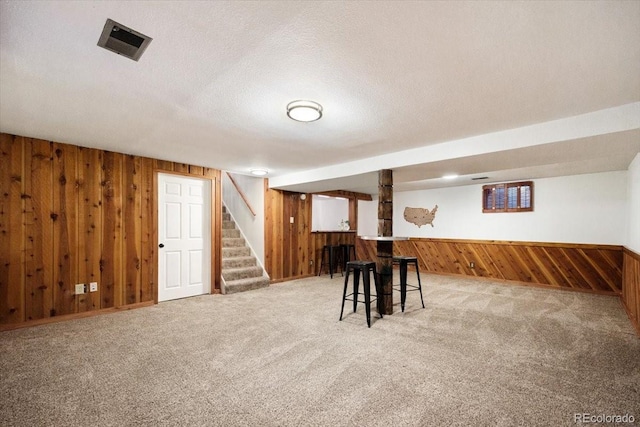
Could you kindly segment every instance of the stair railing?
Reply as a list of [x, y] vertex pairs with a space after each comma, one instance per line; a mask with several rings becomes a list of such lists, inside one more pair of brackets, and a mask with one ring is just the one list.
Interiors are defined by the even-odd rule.
[[227, 175], [244, 202], [247, 207], [255, 218], [256, 214], [249, 201], [246, 195], [243, 191], [229, 172], [226, 172]]

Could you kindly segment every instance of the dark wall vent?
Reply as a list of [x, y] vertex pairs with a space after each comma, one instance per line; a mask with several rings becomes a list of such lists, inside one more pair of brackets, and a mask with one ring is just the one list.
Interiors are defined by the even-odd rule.
[[99, 46], [138, 62], [141, 56], [149, 44], [152, 40], [152, 38], [129, 28], [110, 19], [107, 19], [98, 43]]

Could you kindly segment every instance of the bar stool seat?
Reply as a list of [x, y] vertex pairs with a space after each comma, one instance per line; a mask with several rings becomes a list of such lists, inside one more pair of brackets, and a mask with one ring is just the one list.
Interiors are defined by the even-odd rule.
[[[319, 269], [318, 276], [322, 275], [323, 267], [327, 264], [329, 267], [329, 273], [331, 278], [333, 278], [333, 275], [336, 270], [336, 267], [340, 267], [341, 276], [342, 274], [343, 276], [344, 268], [341, 262], [339, 262], [342, 257], [342, 249], [340, 245], [324, 245], [322, 252], [320, 268]], [[328, 258], [327, 262], [325, 263], [325, 257]]]
[[[419, 291], [422, 305], [425, 309], [422, 292], [421, 283], [419, 272], [417, 257], [405, 256], [393, 256], [393, 264], [399, 264], [400, 270], [400, 284], [393, 288], [401, 292], [401, 310], [404, 312], [407, 291]], [[418, 285], [407, 284], [407, 270], [410, 263], [415, 266], [418, 281]]]
[[[380, 300], [378, 298], [379, 292], [379, 283], [376, 268], [376, 263], [371, 261], [349, 261], [347, 264], [344, 284], [342, 304], [340, 319], [341, 322], [343, 316], [345, 300], [353, 301], [353, 312], [356, 312], [358, 302], [365, 304], [366, 317], [368, 327], [371, 327], [371, 319], [370, 306], [373, 301], [377, 301], [377, 309], [381, 319], [383, 317], [379, 305]], [[370, 277], [372, 273], [373, 275], [376, 292], [375, 298], [371, 299]], [[351, 272], [353, 272], [353, 292], [348, 295], [347, 292], [349, 277]], [[359, 280], [361, 272], [363, 277], [363, 293], [359, 292]], [[364, 293], [364, 301], [358, 298]]]

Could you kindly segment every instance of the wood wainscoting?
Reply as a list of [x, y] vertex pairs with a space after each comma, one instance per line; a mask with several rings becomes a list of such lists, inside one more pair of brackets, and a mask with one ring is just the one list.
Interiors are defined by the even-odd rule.
[[[421, 271], [443, 274], [454, 274], [498, 280], [516, 281], [525, 284], [555, 288], [576, 290], [604, 294], [620, 295], [622, 287], [623, 246], [605, 245], [467, 240], [447, 239], [412, 238], [407, 241], [397, 241], [394, 245], [394, 255], [414, 256], [418, 258]], [[375, 259], [376, 250], [375, 242], [357, 239], [356, 249], [359, 259]]]
[[640, 254], [634, 252], [627, 248], [624, 248], [623, 255], [623, 263], [624, 267], [623, 272], [622, 299], [623, 304], [638, 334], [640, 335]]
[[[197, 177], [211, 178], [214, 188], [212, 238], [215, 243], [220, 235], [220, 174], [218, 170], [6, 134], [0, 134], [0, 326], [39, 321], [56, 316], [70, 317], [94, 311], [153, 303], [157, 297], [156, 203], [154, 185], [155, 172], [174, 172]], [[212, 267], [212, 289], [220, 289], [220, 245], [214, 244]], [[98, 292], [75, 295], [75, 285], [98, 282]]]

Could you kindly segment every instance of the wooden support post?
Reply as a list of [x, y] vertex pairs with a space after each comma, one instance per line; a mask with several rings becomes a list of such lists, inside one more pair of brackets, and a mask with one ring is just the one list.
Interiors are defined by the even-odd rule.
[[[382, 291], [382, 295], [380, 295], [379, 308], [383, 315], [393, 313], [393, 267], [392, 263], [393, 251], [393, 241], [377, 241], [377, 254], [378, 258], [376, 267], [379, 275], [380, 287]], [[391, 170], [380, 170], [378, 182], [379, 197], [378, 212], [378, 236], [389, 237], [393, 235], [393, 179]]]

